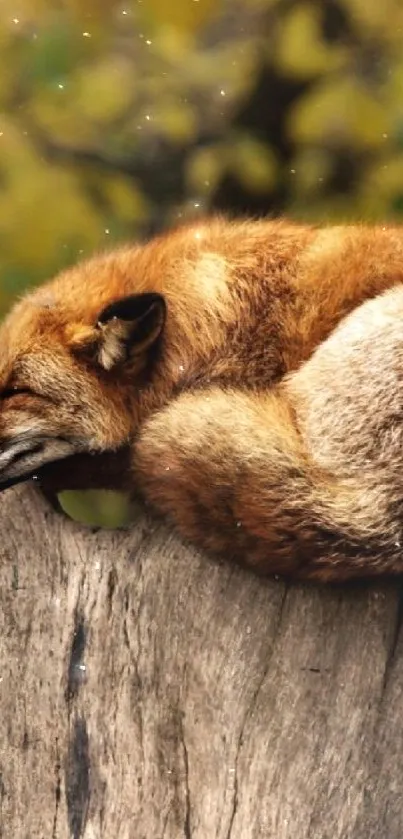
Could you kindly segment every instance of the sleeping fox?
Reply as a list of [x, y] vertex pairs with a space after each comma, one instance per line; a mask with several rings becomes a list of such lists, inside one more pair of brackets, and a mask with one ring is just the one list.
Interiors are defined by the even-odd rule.
[[65, 272], [20, 300], [0, 328], [0, 490], [37, 475], [45, 486], [59, 489], [94, 487], [125, 489], [137, 494], [174, 524], [181, 536], [212, 553], [246, 563], [260, 573], [273, 573], [325, 581], [403, 571], [403, 228], [359, 226], [320, 228], [284, 221], [232, 221], [214, 218], [169, 232], [147, 243], [96, 257]]

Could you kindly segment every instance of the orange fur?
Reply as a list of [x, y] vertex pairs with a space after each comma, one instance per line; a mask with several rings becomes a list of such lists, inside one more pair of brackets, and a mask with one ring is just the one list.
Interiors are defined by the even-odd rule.
[[232, 222], [215, 218], [172, 231], [147, 243], [96, 257], [66, 272], [20, 301], [1, 327], [0, 486], [4, 487], [38, 473], [49, 488], [98, 486], [128, 489], [143, 496], [157, 511], [169, 517], [183, 536], [216, 554], [229, 555], [263, 573], [281, 573], [324, 580], [402, 571], [400, 536], [403, 482], [400, 478], [403, 395], [403, 344], [398, 333], [403, 320], [403, 231], [396, 227], [362, 227], [316, 228], [283, 220]]

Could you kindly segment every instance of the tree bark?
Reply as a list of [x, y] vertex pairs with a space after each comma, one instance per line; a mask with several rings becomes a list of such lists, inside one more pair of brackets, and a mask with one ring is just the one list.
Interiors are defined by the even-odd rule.
[[260, 580], [237, 568], [213, 562], [182, 545], [167, 529], [143, 516], [129, 532], [89, 531], [54, 513], [36, 491], [23, 486], [0, 496], [1, 536], [0, 638], [0, 836], [6, 839], [289, 839], [401, 839], [403, 832], [403, 753], [401, 593], [398, 583], [325, 589]]

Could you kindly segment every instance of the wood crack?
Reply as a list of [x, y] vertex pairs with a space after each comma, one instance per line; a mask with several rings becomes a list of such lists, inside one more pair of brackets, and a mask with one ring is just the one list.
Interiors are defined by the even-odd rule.
[[[231, 839], [232, 831], [238, 807], [238, 787], [239, 783], [238, 776], [238, 766], [240, 754], [243, 744], [245, 728], [249, 720], [253, 715], [259, 694], [267, 676], [273, 655], [274, 649], [274, 642], [271, 653], [267, 661], [262, 674], [254, 691], [243, 719], [237, 743], [236, 749], [234, 769], [234, 791], [226, 836], [225, 839]], [[289, 588], [288, 584], [284, 584], [284, 592], [280, 603], [277, 621], [273, 635], [276, 637], [282, 622], [285, 604]]]
[[191, 828], [191, 808], [190, 799], [189, 776], [189, 763], [188, 752], [186, 744], [184, 732], [183, 718], [181, 715], [179, 728], [180, 730], [180, 739], [182, 744], [185, 776], [185, 807], [184, 830], [184, 835], [185, 839], [192, 839]]
[[57, 839], [57, 825], [58, 817], [61, 795], [61, 766], [59, 750], [59, 745], [58, 738], [56, 738], [56, 753], [55, 776], [55, 807], [53, 824], [52, 833], [52, 839]]
[[400, 585], [398, 589], [398, 599], [394, 625], [391, 640], [386, 658], [381, 691], [381, 700], [385, 694], [395, 662], [397, 649], [403, 622], [403, 585]]

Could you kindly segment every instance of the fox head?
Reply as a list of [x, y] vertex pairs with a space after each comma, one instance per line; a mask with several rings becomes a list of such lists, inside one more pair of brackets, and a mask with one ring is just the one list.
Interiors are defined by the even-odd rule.
[[[141, 424], [151, 410], [161, 407], [181, 380], [190, 377], [201, 359], [203, 363], [226, 337], [225, 323], [233, 321], [233, 311], [227, 287], [230, 259], [236, 245], [243, 255], [244, 247], [238, 229], [220, 219], [211, 219], [207, 222], [181, 226], [155, 237], [145, 244], [125, 247], [78, 264], [27, 295], [17, 303], [0, 327], [0, 490], [27, 479], [51, 464], [65, 460], [62, 469], [65, 475], [73, 456], [74, 471], [78, 474], [78, 461], [85, 474], [90, 459], [106, 464], [103, 475], [112, 473], [110, 454], [129, 447]], [[120, 455], [112, 464], [116, 471], [123, 459]], [[264, 242], [267, 230], [263, 225], [259, 234]], [[253, 227], [252, 245], [256, 245], [256, 235]], [[252, 257], [246, 247], [248, 266]]]
[[0, 328], [0, 490], [30, 478], [46, 464], [81, 453], [93, 453], [118, 450], [127, 444], [136, 429], [136, 391], [146, 388], [164, 329], [166, 309], [164, 297], [157, 292], [126, 293], [129, 285], [112, 260], [100, 259], [70, 271], [28, 295], [15, 306]]

